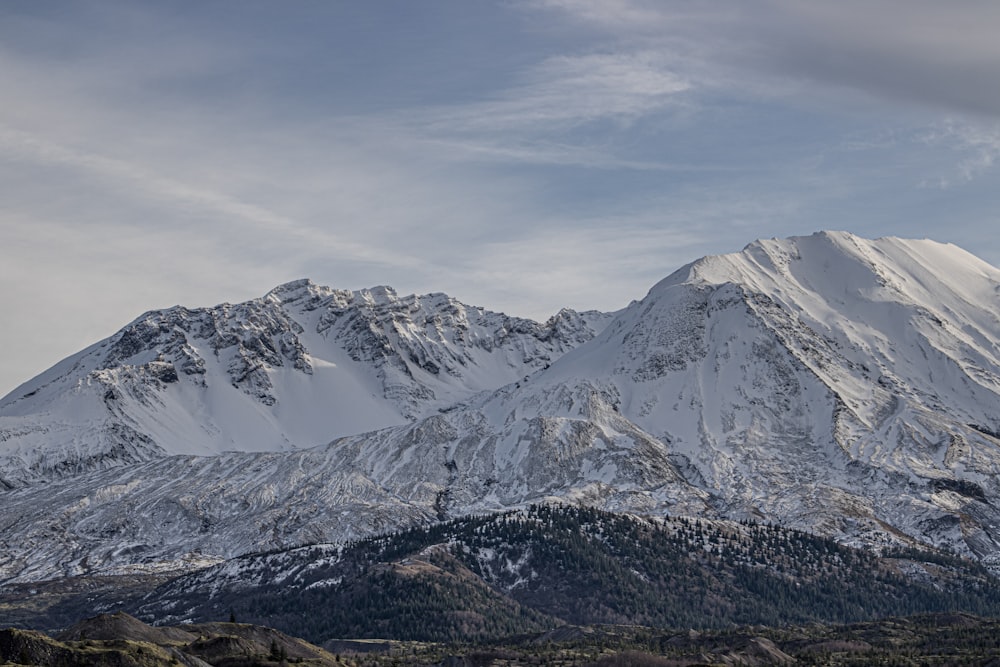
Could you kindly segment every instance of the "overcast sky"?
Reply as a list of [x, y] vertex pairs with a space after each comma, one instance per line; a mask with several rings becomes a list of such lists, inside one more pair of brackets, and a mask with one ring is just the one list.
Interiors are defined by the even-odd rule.
[[4, 0], [0, 5], [0, 313], [0, 394], [151, 309], [180, 304], [192, 307], [247, 300], [298, 277], [351, 290], [387, 283], [403, 294], [442, 291], [471, 304], [542, 320], [562, 307], [616, 309], [641, 296], [659, 279], [704, 254], [736, 251], [755, 238], [808, 234], [821, 229], [845, 230], [864, 236], [928, 237], [957, 244], [999, 265], [1000, 4], [994, 0], [710, 0], [315, 0], [277, 1]]

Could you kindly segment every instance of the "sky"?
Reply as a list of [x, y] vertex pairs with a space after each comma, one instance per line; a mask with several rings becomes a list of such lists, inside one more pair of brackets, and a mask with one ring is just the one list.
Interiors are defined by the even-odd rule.
[[869, 238], [896, 236], [951, 242], [1000, 265], [1000, 39], [1000, 4], [992, 0], [649, 0], [48, 0], [5, 0], [0, 9], [0, 395], [149, 310], [180, 304], [193, 307], [255, 299], [277, 285], [301, 277], [345, 290], [390, 284], [401, 294], [443, 292], [469, 304], [543, 321], [561, 308], [615, 310], [644, 295], [655, 282], [700, 256], [737, 251], [753, 240], [841, 229]]

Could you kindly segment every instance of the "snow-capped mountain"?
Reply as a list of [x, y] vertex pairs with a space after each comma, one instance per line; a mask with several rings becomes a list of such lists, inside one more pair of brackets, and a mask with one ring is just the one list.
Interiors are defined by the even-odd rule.
[[622, 511], [761, 518], [863, 544], [916, 541], [944, 545], [991, 562], [1000, 552], [1000, 271], [952, 245], [896, 239], [865, 240], [845, 233], [819, 233], [814, 236], [755, 242], [739, 253], [701, 259], [675, 272], [614, 317], [564, 312], [543, 325], [469, 308], [440, 295], [399, 298], [386, 289], [351, 294], [300, 282], [280, 287], [258, 302], [193, 311], [178, 308], [151, 314], [28, 383], [0, 402], [0, 446], [5, 480], [0, 578], [108, 571], [180, 559], [209, 559], [291, 544], [342, 539], [428, 520], [558, 499]]
[[402, 297], [386, 286], [358, 292], [334, 290], [304, 280], [280, 286], [262, 298], [245, 303], [192, 310], [180, 307], [146, 313], [116, 334], [71, 357], [15, 390], [0, 402], [0, 486], [15, 487], [34, 480], [145, 461], [174, 454], [212, 455], [225, 451], [284, 451], [324, 444], [336, 436], [363, 432], [416, 420], [478, 392], [493, 389], [530, 374], [596, 333], [610, 316], [563, 310], [543, 325], [467, 306], [442, 294]]
[[844, 233], [820, 233], [810, 237], [754, 243], [738, 254], [705, 258], [677, 271], [621, 313], [595, 339], [571, 351], [528, 381], [472, 400], [460, 409], [413, 424], [336, 442], [380, 486], [412, 492], [413, 466], [385, 466], [391, 460], [421, 461], [420, 481], [433, 480], [444, 490], [439, 500], [453, 514], [510, 505], [551, 496], [628, 511], [687, 513], [762, 518], [863, 543], [910, 537], [991, 559], [1000, 548], [1000, 514], [994, 505], [1000, 484], [1000, 271], [957, 248], [928, 241], [864, 240]]

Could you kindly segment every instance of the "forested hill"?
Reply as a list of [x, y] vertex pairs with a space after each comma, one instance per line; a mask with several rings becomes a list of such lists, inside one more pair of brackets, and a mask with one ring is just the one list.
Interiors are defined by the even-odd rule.
[[456, 520], [336, 546], [320, 545], [247, 556], [180, 578], [156, 590], [133, 608], [140, 617], [161, 622], [202, 621], [236, 618], [294, 632], [316, 643], [339, 637], [375, 637], [424, 640], [478, 640], [572, 624], [629, 624], [681, 628], [719, 628], [745, 624], [770, 625], [857, 621], [924, 612], [961, 610], [986, 615], [1000, 614], [1000, 585], [979, 565], [942, 552], [894, 551], [880, 556], [804, 532], [748, 522], [713, 521], [676, 517], [652, 520], [581, 507], [534, 506], [526, 510]]

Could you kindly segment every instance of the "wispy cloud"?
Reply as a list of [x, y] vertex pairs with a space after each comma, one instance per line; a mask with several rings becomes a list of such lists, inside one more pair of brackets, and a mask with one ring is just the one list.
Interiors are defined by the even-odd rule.
[[1000, 25], [1000, 4], [976, 0], [943, 3], [932, 0], [847, 0], [835, 3], [809, 2], [801, 0], [763, 0], [756, 2], [721, 0], [711, 3], [693, 3], [668, 0], [539, 0], [529, 5], [558, 11], [617, 40], [620, 49], [637, 42], [644, 49], [671, 55], [681, 75], [698, 84], [713, 82], [780, 91], [792, 81], [841, 91], [853, 90], [881, 98], [994, 117], [1000, 115], [1000, 42], [995, 38]]
[[442, 155], [462, 162], [477, 161], [577, 167], [592, 169], [691, 173], [729, 173], [743, 171], [742, 167], [724, 164], [707, 164], [703, 162], [684, 162], [623, 157], [616, 155], [614, 145], [601, 144], [594, 146], [562, 142], [540, 138], [498, 136], [485, 133], [475, 137], [465, 135], [458, 137], [425, 138], [415, 137], [415, 141]]
[[924, 184], [944, 189], [948, 189], [960, 183], [968, 183], [980, 177], [994, 168], [1000, 158], [1000, 125], [975, 123], [953, 118], [950, 118], [920, 133], [919, 140], [929, 145], [942, 147], [955, 155], [953, 165], [949, 172], [940, 174], [935, 178], [926, 180]]
[[580, 21], [594, 24], [606, 29], [614, 29], [630, 31], [656, 29], [671, 10], [661, 2], [660, 7], [631, 0], [525, 0], [520, 6], [536, 11], [541, 10], [553, 10], [560, 11]]
[[633, 126], [655, 118], [657, 123], [672, 117], [682, 118], [691, 113], [690, 83], [673, 69], [670, 59], [657, 52], [610, 52], [549, 56], [519, 72], [512, 85], [485, 93], [479, 99], [414, 109], [373, 119], [373, 125], [380, 125], [416, 144], [437, 152], [440, 157], [451, 160], [606, 169], [669, 171], [722, 169], [683, 161], [630, 155], [624, 137]]
[[656, 53], [601, 53], [553, 56], [532, 67], [522, 75], [522, 81], [518, 85], [491, 95], [488, 99], [467, 104], [426, 110], [421, 118], [437, 131], [495, 132], [522, 131], [536, 132], [556, 130], [563, 132], [579, 125], [601, 121], [627, 123], [646, 114], [662, 110], [675, 103], [674, 96], [689, 89], [689, 84]]
[[957, 131], [957, 136], [963, 149], [971, 154], [959, 164], [959, 168], [962, 175], [966, 180], [970, 180], [990, 170], [995, 166], [1000, 155], [1000, 127], [986, 128], [979, 126], [966, 126]]
[[417, 263], [411, 256], [393, 254], [391, 250], [364, 244], [329, 230], [307, 225], [274, 211], [239, 199], [222, 192], [154, 173], [142, 165], [93, 153], [86, 153], [50, 142], [41, 138], [0, 126], [0, 150], [9, 159], [33, 161], [81, 170], [91, 177], [99, 178], [111, 189], [157, 202], [176, 211], [194, 210], [189, 217], [194, 224], [208, 216], [216, 220], [216, 225], [241, 233], [277, 238], [293, 246], [322, 247], [330, 258], [348, 257], [355, 261], [367, 261], [414, 268]]

